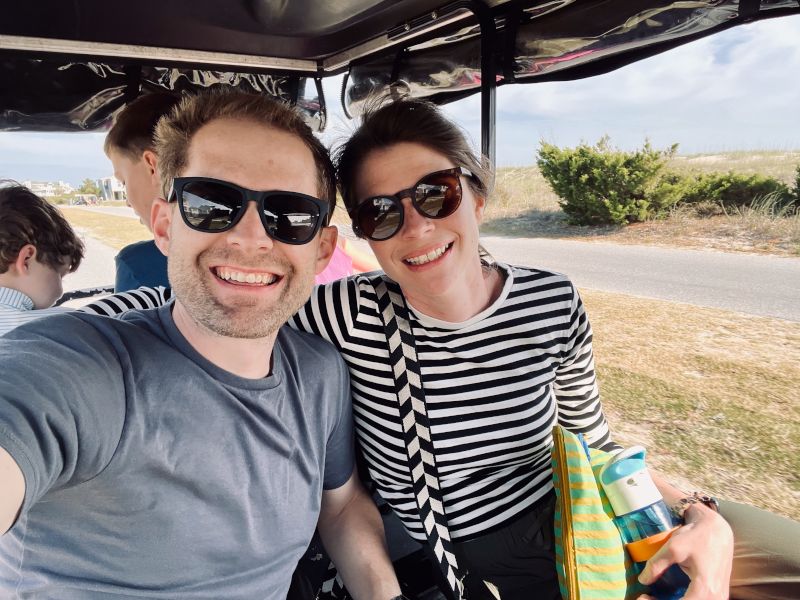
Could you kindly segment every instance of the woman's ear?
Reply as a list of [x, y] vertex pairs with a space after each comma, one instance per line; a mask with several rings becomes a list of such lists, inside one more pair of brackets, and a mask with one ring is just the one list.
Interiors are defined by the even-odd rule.
[[155, 244], [165, 256], [169, 256], [169, 251], [171, 231], [171, 223], [174, 210], [177, 210], [177, 203], [169, 203], [160, 198], [156, 198], [151, 207], [151, 221]]
[[485, 209], [486, 201], [484, 196], [475, 194], [474, 196], [475, 212], [476, 220], [479, 226], [482, 223]]

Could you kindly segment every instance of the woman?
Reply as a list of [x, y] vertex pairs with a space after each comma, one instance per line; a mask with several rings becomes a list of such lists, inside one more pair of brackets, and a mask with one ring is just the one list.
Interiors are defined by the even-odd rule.
[[[614, 449], [595, 382], [591, 329], [578, 293], [565, 276], [540, 270], [493, 263], [482, 257], [478, 231], [490, 189], [491, 174], [475, 157], [460, 130], [427, 101], [408, 100], [387, 105], [368, 115], [336, 156], [340, 190], [357, 235], [366, 238], [387, 277], [401, 288], [416, 345], [435, 458], [456, 559], [470, 599], [558, 598], [552, 530], [554, 497], [550, 464], [551, 430], [556, 422], [584, 435], [591, 447]], [[357, 431], [363, 455], [379, 491], [416, 540], [426, 541], [414, 496], [383, 322], [378, 311], [376, 289], [382, 275], [374, 272], [320, 287], [290, 324], [326, 337], [340, 349], [350, 369]], [[672, 562], [679, 562], [693, 580], [687, 598], [727, 598], [733, 550], [732, 530], [715, 509], [695, 502], [683, 513], [687, 524], [650, 563], [642, 578], [649, 584]], [[779, 567], [796, 574], [767, 589], [769, 597], [794, 597], [797, 593], [797, 553], [783, 526], [800, 532], [799, 525], [752, 508], [722, 503], [727, 518], [736, 518], [741, 511], [754, 530], [775, 532], [786, 544], [774, 552], [794, 556]], [[742, 561], [737, 563], [733, 583], [745, 598], [746, 588], [773, 579], [760, 566]], [[653, 475], [668, 504], [677, 503], [687, 495]], [[756, 553], [740, 545], [736, 554]]]
[[[503, 599], [558, 598], [552, 529], [553, 497], [550, 463], [551, 427], [557, 422], [583, 435], [594, 448], [613, 449], [595, 380], [590, 327], [577, 291], [565, 276], [540, 270], [496, 264], [481, 258], [478, 231], [489, 191], [491, 174], [473, 154], [460, 131], [431, 104], [410, 100], [388, 105], [368, 115], [337, 156], [341, 192], [357, 233], [367, 239], [388, 279], [398, 284], [409, 310], [445, 512], [457, 562], [471, 600], [494, 597], [492, 589]], [[369, 273], [321, 286], [289, 324], [325, 337], [340, 349], [351, 371], [355, 418], [360, 446], [377, 488], [416, 540], [427, 541], [412, 488], [386, 334], [379, 312], [376, 288], [382, 273]], [[737, 532], [736, 554], [751, 560], [737, 559], [731, 580], [732, 528], [711, 508], [696, 502], [685, 511], [686, 523], [644, 571], [647, 584], [672, 562], [679, 562], [693, 580], [687, 598], [726, 599], [730, 581], [739, 598], [797, 598], [799, 555], [791, 536], [800, 536], [799, 524], [750, 508], [723, 502], [723, 512]], [[668, 504], [687, 495], [655, 477]], [[142, 308], [151, 304], [142, 298], [126, 298]], [[97, 312], [108, 312], [113, 303], [101, 301]]]
[[[339, 153], [337, 163], [342, 195], [356, 231], [367, 239], [386, 275], [399, 284], [411, 313], [446, 512], [460, 570], [467, 573], [470, 599], [487, 595], [482, 579], [491, 581], [506, 599], [511, 591], [543, 598], [558, 598], [552, 536], [553, 496], [550, 463], [551, 430], [558, 418], [571, 429], [582, 432], [595, 447], [613, 448], [595, 384], [589, 325], [575, 289], [565, 277], [543, 271], [488, 264], [480, 258], [478, 233], [492, 176], [471, 153], [459, 130], [445, 120], [431, 104], [409, 101], [390, 105], [369, 116]], [[426, 540], [413, 495], [397, 403], [390, 392], [394, 386], [374, 288], [381, 275], [371, 274], [318, 289], [309, 304], [294, 319], [295, 326], [316, 331], [338, 345], [351, 370], [356, 419], [361, 447], [378, 490], [417, 540]]]

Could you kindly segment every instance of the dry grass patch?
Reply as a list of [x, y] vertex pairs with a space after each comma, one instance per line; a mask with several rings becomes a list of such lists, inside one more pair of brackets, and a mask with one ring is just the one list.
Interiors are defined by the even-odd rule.
[[800, 324], [786, 321], [595, 291], [584, 291], [584, 298], [593, 323], [598, 375], [605, 405], [616, 438], [624, 445], [643, 444], [652, 452], [651, 463], [683, 487], [708, 489], [725, 498], [754, 504], [799, 520], [800, 516], [800, 365]]
[[134, 242], [150, 239], [152, 236], [148, 229], [137, 220], [132, 218], [81, 209], [76, 207], [62, 207], [60, 209], [71, 225], [75, 228], [118, 250]]
[[[600, 240], [614, 243], [660, 245], [675, 247], [706, 248], [735, 252], [764, 253], [793, 256], [800, 255], [800, 215], [775, 219], [762, 211], [744, 209], [734, 214], [699, 219], [691, 210], [676, 210], [668, 219], [626, 226], [587, 227], [569, 226], [558, 204], [558, 199], [536, 166], [498, 169], [495, 190], [487, 206], [482, 231], [488, 235], [582, 239], [586, 241]], [[758, 173], [773, 176], [789, 184], [793, 182], [796, 165], [800, 164], [800, 152], [768, 152], [750, 153], [739, 152], [723, 154], [675, 157], [667, 167], [678, 172], [726, 172], [731, 170], [748, 174]]]

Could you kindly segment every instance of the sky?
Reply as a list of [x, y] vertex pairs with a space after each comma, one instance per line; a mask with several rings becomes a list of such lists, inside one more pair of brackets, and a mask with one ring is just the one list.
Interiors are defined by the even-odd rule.
[[[497, 90], [497, 166], [533, 165], [540, 139], [563, 147], [594, 142], [607, 133], [615, 146], [625, 149], [639, 148], [647, 138], [657, 149], [679, 143], [679, 155], [744, 150], [800, 150], [800, 85], [795, 82], [800, 68], [800, 15], [760, 21], [702, 39], [601, 76], [577, 81], [504, 86]], [[88, 133], [57, 134], [0, 132], [0, 178], [42, 181], [64, 180], [76, 185], [86, 178], [108, 177], [113, 173], [102, 149], [104, 134]], [[355, 126], [345, 118], [338, 104], [340, 78], [331, 78], [324, 83], [329, 109], [329, 125], [323, 137], [327, 144], [342, 141]], [[445, 110], [462, 126], [477, 146], [480, 142], [479, 95], [448, 105]]]

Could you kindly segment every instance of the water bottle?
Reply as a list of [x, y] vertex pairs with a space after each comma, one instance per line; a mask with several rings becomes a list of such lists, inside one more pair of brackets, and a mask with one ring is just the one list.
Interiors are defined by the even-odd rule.
[[[615, 523], [620, 531], [627, 550], [633, 561], [642, 569], [645, 562], [657, 552], [678, 526], [646, 469], [644, 447], [634, 446], [616, 455], [601, 469], [599, 479], [614, 511]], [[683, 597], [690, 580], [677, 564], [673, 564], [650, 588], [650, 594], [660, 600], [675, 600]]]

